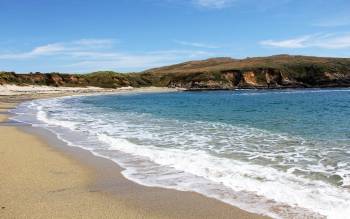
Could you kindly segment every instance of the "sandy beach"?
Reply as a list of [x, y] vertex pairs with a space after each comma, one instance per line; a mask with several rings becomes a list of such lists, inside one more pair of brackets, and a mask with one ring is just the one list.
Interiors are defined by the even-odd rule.
[[[94, 156], [90, 152], [77, 148], [69, 147], [59, 140], [52, 134], [47, 131], [16, 123], [7, 120], [9, 116], [8, 110], [15, 107], [19, 102], [37, 98], [45, 98], [78, 94], [89, 94], [93, 92], [112, 92], [101, 90], [95, 90], [91, 88], [84, 90], [67, 89], [50, 91], [50, 88], [42, 89], [35, 88], [30, 89], [10, 87], [12, 88], [0, 90], [0, 192], [0, 218], [265, 218], [265, 217], [250, 213], [213, 199], [205, 197], [196, 193], [179, 191], [157, 188], [144, 187], [128, 180], [121, 175], [121, 168], [112, 161]], [[136, 90], [128, 88], [118, 92], [138, 92], [165, 91], [160, 89], [152, 90]]]

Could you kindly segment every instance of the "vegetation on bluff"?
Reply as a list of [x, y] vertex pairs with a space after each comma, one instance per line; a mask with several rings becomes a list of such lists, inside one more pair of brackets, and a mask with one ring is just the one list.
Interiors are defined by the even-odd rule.
[[221, 58], [217, 58], [198, 61], [192, 61], [164, 67], [151, 69], [138, 73], [119, 73], [111, 71], [103, 71], [86, 74], [33, 73], [27, 74], [16, 74], [13, 72], [0, 72], [0, 84], [13, 84], [24, 85], [28, 84], [56, 86], [94, 86], [108, 88], [115, 88], [129, 86], [137, 87], [154, 86], [159, 86], [178, 87], [190, 89], [223, 89], [246, 88], [274, 88], [297, 87], [350, 87], [350, 59], [342, 58], [329, 58], [301, 56], [277, 55], [279, 56], [262, 57], [241, 59]]

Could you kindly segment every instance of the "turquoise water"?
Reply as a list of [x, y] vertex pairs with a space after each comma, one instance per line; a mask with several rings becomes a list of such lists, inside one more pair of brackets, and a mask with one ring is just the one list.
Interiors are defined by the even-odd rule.
[[298, 91], [232, 91], [188, 92], [176, 93], [109, 96], [99, 97], [101, 96], [90, 97], [83, 100], [82, 103], [89, 104], [100, 107], [106, 107], [112, 111], [146, 113], [151, 114], [158, 117], [189, 121], [197, 121], [220, 122], [235, 125], [239, 124], [276, 132], [284, 132], [309, 138], [328, 140], [335, 140], [350, 139], [350, 90], [300, 90]]
[[188, 191], [195, 191], [240, 207], [244, 209], [278, 218], [302, 218], [311, 217], [346, 218], [350, 213], [350, 89], [330, 90], [314, 90], [230, 91], [190, 92], [91, 96], [33, 101], [22, 105], [17, 110], [18, 115], [16, 119], [49, 129], [72, 146], [83, 147], [97, 155], [113, 160], [126, 169], [122, 172], [127, 178], [147, 186], [156, 186]]

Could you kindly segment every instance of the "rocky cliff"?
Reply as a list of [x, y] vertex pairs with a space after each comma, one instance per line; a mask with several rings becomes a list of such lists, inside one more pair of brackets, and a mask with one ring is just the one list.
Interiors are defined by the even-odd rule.
[[210, 59], [201, 61], [188, 62], [176, 65], [153, 69], [146, 71], [150, 74], [158, 76], [162, 82], [170, 87], [178, 87], [190, 89], [224, 89], [247, 88], [297, 88], [320, 87], [350, 87], [350, 59], [340, 58], [327, 58], [300, 56], [279, 55], [279, 56], [264, 57], [258, 58], [250, 58], [239, 60], [235, 59], [223, 58]]
[[231, 89], [240, 88], [244, 89], [253, 88], [297, 88], [320, 87], [350, 87], [350, 78], [349, 74], [334, 72], [320, 72], [315, 75], [309, 75], [305, 77], [301, 77], [292, 75], [292, 76], [278, 69], [264, 68], [256, 69], [244, 71], [245, 70], [226, 70], [218, 73], [218, 75], [210, 73], [194, 73], [178, 76], [169, 81], [168, 87], [178, 87], [190, 89]]
[[97, 72], [89, 74], [67, 74], [51, 73], [45, 74], [39, 73], [21, 74], [17, 74], [13, 72], [0, 72], [0, 84], [38, 85], [61, 86], [94, 86], [112, 88], [127, 86], [141, 87], [142, 86], [164, 86], [176, 88], [184, 88], [193, 90], [204, 89], [225, 89], [248, 88], [298, 88], [321, 87], [350, 87], [350, 59], [342, 58], [328, 58], [301, 56], [278, 55], [278, 56], [240, 59], [222, 58], [218, 58], [199, 61], [192, 61], [164, 67], [152, 69], [138, 73], [131, 73], [125, 74], [113, 72]]

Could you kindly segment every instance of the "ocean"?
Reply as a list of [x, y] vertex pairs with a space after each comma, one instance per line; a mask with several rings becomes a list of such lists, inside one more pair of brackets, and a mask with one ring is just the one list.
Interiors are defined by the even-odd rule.
[[114, 161], [124, 168], [122, 174], [127, 178], [142, 185], [169, 188], [184, 191], [194, 191], [253, 212], [270, 216], [274, 218], [349, 218], [350, 212], [350, 89], [309, 89], [305, 90], [251, 90], [118, 94], [66, 97], [37, 100], [22, 103], [13, 111], [16, 115], [11, 119], [50, 130], [70, 146], [83, 148], [90, 151], [94, 154]]

